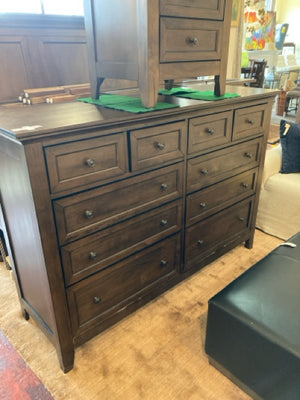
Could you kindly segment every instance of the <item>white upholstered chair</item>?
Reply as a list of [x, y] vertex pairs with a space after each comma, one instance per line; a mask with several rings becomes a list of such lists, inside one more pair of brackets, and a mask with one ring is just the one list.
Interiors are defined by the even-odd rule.
[[[300, 172], [284, 174], [279, 172], [282, 164], [282, 149], [280, 143], [278, 146], [268, 149], [266, 153], [265, 164], [263, 174], [262, 186], [260, 194], [257, 218], [256, 227], [267, 233], [285, 240], [300, 231]], [[296, 123], [300, 123], [300, 107], [297, 113]]]

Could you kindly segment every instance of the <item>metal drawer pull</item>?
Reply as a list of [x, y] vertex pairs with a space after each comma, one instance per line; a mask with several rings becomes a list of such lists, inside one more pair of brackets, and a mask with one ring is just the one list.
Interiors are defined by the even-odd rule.
[[94, 212], [91, 210], [85, 210], [84, 214], [87, 219], [93, 218], [94, 216]]
[[207, 128], [206, 131], [208, 134], [213, 135], [215, 134], [215, 130], [211, 128]]
[[156, 145], [159, 150], [161, 150], [165, 149], [165, 144], [163, 143], [157, 143]]
[[197, 38], [195, 37], [190, 37], [188, 40], [189, 43], [193, 45], [197, 45], [199, 42]]
[[94, 159], [87, 159], [85, 162], [85, 163], [87, 166], [93, 168], [91, 167], [95, 167], [96, 163]]
[[160, 223], [161, 226], [166, 226], [168, 223], [168, 221], [164, 219], [162, 219]]
[[168, 189], [168, 185], [164, 183], [162, 184], [161, 185], [161, 190], [165, 191], [166, 190]]
[[94, 305], [95, 304], [99, 304], [102, 300], [100, 297], [96, 296], [93, 298]]
[[245, 153], [245, 156], [248, 158], [252, 158], [252, 154], [250, 153]]
[[208, 174], [208, 170], [204, 169], [202, 169], [201, 172], [202, 175], [207, 175]]
[[89, 255], [89, 259], [93, 260], [99, 255], [95, 252], [90, 252]]
[[245, 187], [245, 189], [249, 187], [250, 186], [246, 183], [243, 183], [241, 184], [244, 189]]
[[204, 241], [202, 240], [198, 240], [197, 243], [198, 246], [202, 246], [204, 243]]
[[206, 203], [205, 202], [201, 202], [200, 205], [201, 208], [205, 208], [206, 207]]
[[252, 125], [254, 124], [254, 120], [250, 119], [247, 119], [247, 122]]
[[165, 260], [161, 260], [160, 265], [163, 267], [167, 266], [168, 262]]
[[246, 221], [245, 220], [245, 218], [243, 217], [239, 217], [239, 220], [242, 222]]

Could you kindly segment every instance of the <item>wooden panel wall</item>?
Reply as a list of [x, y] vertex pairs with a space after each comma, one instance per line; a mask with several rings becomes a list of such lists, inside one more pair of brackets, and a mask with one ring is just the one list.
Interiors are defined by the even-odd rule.
[[25, 17], [15, 16], [1, 16], [0, 21], [0, 102], [16, 101], [24, 88], [30, 88], [82, 83], [89, 83], [88, 61], [86, 41], [83, 18], [77, 17], [52, 17], [30, 16]]

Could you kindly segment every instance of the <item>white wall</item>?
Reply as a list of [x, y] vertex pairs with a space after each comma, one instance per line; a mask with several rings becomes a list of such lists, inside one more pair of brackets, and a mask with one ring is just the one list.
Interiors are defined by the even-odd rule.
[[277, 12], [276, 17], [277, 23], [288, 23], [289, 27], [287, 35], [285, 41], [288, 42], [294, 42], [296, 45], [296, 55], [298, 63], [300, 64], [300, 0], [277, 0], [276, 11]]

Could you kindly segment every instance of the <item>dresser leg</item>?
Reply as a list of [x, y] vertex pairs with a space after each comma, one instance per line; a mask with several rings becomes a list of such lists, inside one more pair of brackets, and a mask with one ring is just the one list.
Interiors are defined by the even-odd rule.
[[57, 353], [60, 365], [61, 368], [64, 373], [66, 373], [73, 369], [74, 365], [74, 361], [75, 355], [74, 350], [66, 352], [63, 352], [59, 350], [61, 349], [57, 349]]
[[30, 318], [30, 316], [28, 312], [24, 309], [22, 309], [22, 313], [25, 320], [29, 320]]
[[255, 235], [251, 235], [251, 237], [247, 240], [245, 242], [245, 247], [249, 249], [252, 249], [253, 248], [254, 236]]

